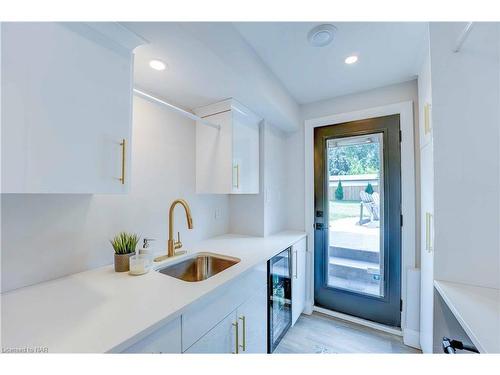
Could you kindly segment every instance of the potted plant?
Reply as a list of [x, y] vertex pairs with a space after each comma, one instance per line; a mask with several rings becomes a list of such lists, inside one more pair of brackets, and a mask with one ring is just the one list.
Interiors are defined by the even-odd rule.
[[134, 255], [137, 244], [139, 241], [139, 237], [135, 234], [130, 234], [125, 232], [121, 232], [113, 238], [110, 242], [115, 252], [114, 257], [114, 267], [116, 272], [124, 272], [129, 271], [129, 260], [130, 256]]

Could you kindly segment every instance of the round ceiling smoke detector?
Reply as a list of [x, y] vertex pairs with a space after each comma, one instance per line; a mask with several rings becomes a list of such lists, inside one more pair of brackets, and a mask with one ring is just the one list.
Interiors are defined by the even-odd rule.
[[334, 35], [337, 29], [334, 25], [330, 24], [323, 24], [313, 28], [308, 34], [308, 39], [310, 43], [314, 46], [318, 47], [322, 47], [328, 45], [333, 41]]

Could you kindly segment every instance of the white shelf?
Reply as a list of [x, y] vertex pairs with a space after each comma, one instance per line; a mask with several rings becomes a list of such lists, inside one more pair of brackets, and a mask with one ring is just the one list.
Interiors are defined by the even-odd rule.
[[435, 280], [434, 283], [435, 288], [438, 292], [478, 350], [482, 353], [500, 353], [500, 289], [481, 287], [463, 284]]

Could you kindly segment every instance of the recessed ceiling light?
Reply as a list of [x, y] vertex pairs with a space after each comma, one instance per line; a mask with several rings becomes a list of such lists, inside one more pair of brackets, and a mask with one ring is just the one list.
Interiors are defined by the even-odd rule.
[[320, 47], [326, 46], [332, 42], [336, 31], [337, 30], [335, 26], [330, 24], [323, 24], [313, 28], [308, 34], [308, 40], [313, 46]]
[[355, 55], [351, 55], [353, 56], [350, 56], [345, 59], [345, 63], [348, 64], [353, 64], [357, 62], [358, 61], [358, 57]]
[[152, 59], [154, 60], [150, 60], [149, 65], [151, 68], [156, 70], [161, 71], [166, 69], [166, 65], [163, 61], [156, 59]]

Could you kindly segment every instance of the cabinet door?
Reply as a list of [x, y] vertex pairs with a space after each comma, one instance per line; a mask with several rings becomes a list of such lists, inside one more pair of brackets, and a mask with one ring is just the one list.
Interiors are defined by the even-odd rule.
[[237, 316], [240, 333], [239, 334], [239, 354], [254, 353], [267, 353], [267, 288], [265, 284], [256, 287], [253, 296], [237, 309]]
[[433, 190], [433, 175], [434, 171], [433, 166], [433, 142], [431, 141], [420, 151], [421, 161], [421, 260], [421, 289], [420, 312], [420, 344], [424, 353], [432, 353], [433, 347], [433, 317], [434, 295], [434, 288], [433, 283], [434, 279], [433, 272], [434, 250], [433, 235], [434, 231], [433, 220], [434, 205]]
[[259, 126], [255, 119], [243, 115], [234, 109], [232, 112], [233, 126], [232, 164], [233, 168], [232, 175], [232, 193], [249, 194], [255, 194], [259, 193]]
[[[121, 193], [126, 191], [127, 185], [120, 182], [123, 165], [127, 183], [129, 175], [132, 89], [132, 55], [99, 43], [93, 35], [75, 31], [74, 26], [57, 23], [2, 23], [2, 191], [16, 193]], [[123, 140], [125, 140], [125, 166], [122, 162]]]
[[143, 339], [123, 351], [125, 353], [181, 353], [181, 318], [179, 317], [161, 327]]
[[419, 103], [419, 117], [420, 121], [419, 130], [419, 138], [420, 148], [426, 147], [431, 140], [433, 136], [432, 111], [432, 94], [431, 75], [430, 52], [429, 46], [428, 45], [424, 63], [422, 65], [422, 69], [419, 75], [418, 81]]
[[293, 326], [303, 311], [305, 306], [306, 294], [306, 239], [304, 238], [292, 246], [292, 287], [292, 326]]
[[184, 352], [187, 353], [236, 353], [237, 343], [236, 339], [238, 327], [236, 313], [237, 312], [233, 311], [206, 334]]
[[193, 303], [183, 314], [182, 324], [183, 350], [188, 348], [197, 341], [215, 326], [231, 312], [234, 311], [247, 300], [251, 298], [256, 290], [265, 289], [267, 284], [267, 264], [263, 263], [245, 273], [234, 280], [216, 289], [216, 290]]
[[221, 126], [220, 130], [214, 128], [201, 123], [197, 122], [196, 127], [196, 192], [204, 194], [229, 194], [232, 190], [232, 131], [231, 114], [229, 110], [228, 111], [205, 117], [205, 119], [213, 123]]

